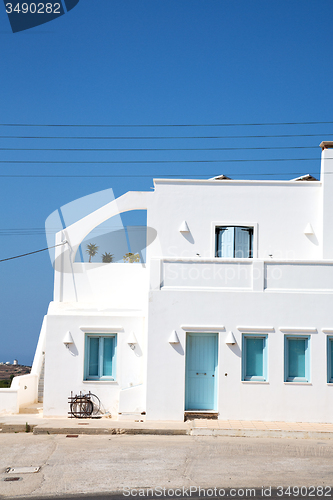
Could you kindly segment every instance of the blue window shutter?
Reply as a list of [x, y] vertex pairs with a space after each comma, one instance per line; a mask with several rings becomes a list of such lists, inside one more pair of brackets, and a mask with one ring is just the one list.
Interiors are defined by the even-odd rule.
[[327, 354], [328, 362], [328, 381], [329, 383], [333, 383], [333, 338], [329, 336], [327, 345], [328, 349], [328, 356]]
[[114, 354], [114, 337], [105, 337], [103, 340], [104, 347], [103, 352], [104, 356], [103, 357], [103, 374], [101, 375], [111, 377], [113, 373], [112, 370], [112, 362]]
[[246, 358], [246, 377], [264, 377], [263, 363], [264, 357], [263, 358], [264, 342], [264, 338], [246, 338], [246, 350], [245, 354]]
[[98, 377], [99, 375], [98, 367], [99, 365], [99, 351], [100, 349], [99, 344], [99, 340], [101, 340], [97, 337], [89, 337], [89, 353], [88, 374], [90, 376]]
[[234, 258], [247, 258], [251, 257], [250, 252], [252, 247], [251, 242], [252, 234], [252, 230], [249, 228], [239, 227], [235, 227], [235, 249]]
[[289, 343], [288, 378], [306, 378], [306, 367], [305, 360], [306, 345], [307, 339], [293, 339], [289, 338], [288, 343]]
[[220, 257], [231, 258], [235, 257], [234, 256], [234, 227], [225, 227], [227, 228], [223, 228], [220, 232], [220, 246], [219, 246], [221, 254]]

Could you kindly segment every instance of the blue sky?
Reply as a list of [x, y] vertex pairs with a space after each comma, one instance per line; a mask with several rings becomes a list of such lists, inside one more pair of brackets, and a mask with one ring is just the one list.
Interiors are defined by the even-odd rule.
[[[56, 20], [37, 28], [12, 34], [4, 6], [0, 8], [1, 77], [0, 111], [0, 148], [15, 148], [15, 152], [0, 150], [0, 175], [14, 175], [18, 177], [0, 177], [1, 241], [0, 259], [46, 247], [44, 223], [50, 213], [75, 199], [109, 188], [118, 196], [129, 190], [150, 190], [153, 177], [169, 175], [208, 177], [221, 173], [237, 178], [262, 178], [289, 179], [303, 173], [318, 174], [320, 163], [319, 142], [332, 138], [333, 124], [214, 127], [136, 127], [84, 128], [56, 127], [9, 127], [2, 124], [46, 124], [145, 125], [275, 123], [332, 121], [333, 94], [332, 89], [333, 73], [329, 58], [333, 40], [332, 22], [333, 5], [331, 1], [283, 0], [232, 0], [81, 0], [73, 10]], [[43, 316], [52, 297], [53, 272], [47, 252], [0, 264], [1, 286], [1, 335], [0, 361], [18, 359], [20, 363], [31, 364]], [[58, 151], [65, 148], [80, 149], [164, 149], [168, 151]], [[23, 139], [23, 136], [54, 137], [110, 137], [106, 139]], [[296, 147], [305, 149], [238, 149], [266, 147]], [[219, 135], [219, 139], [185, 139], [180, 137], [199, 137]], [[19, 151], [23, 148], [54, 149], [56, 151]], [[257, 137], [271, 135], [303, 135], [308, 137]], [[136, 161], [162, 161], [171, 163], [119, 163]], [[174, 139], [127, 139], [146, 137], [174, 137]], [[23, 177], [27, 175], [55, 175], [59, 177]], [[202, 150], [202, 148], [236, 148], [229, 150]], [[60, 177], [67, 176], [119, 176], [115, 177]], [[8, 163], [13, 161], [29, 161], [33, 163]], [[274, 159], [294, 159], [290, 161], [270, 161]], [[56, 160], [63, 163], [42, 163]], [[96, 161], [115, 162], [101, 164]]]

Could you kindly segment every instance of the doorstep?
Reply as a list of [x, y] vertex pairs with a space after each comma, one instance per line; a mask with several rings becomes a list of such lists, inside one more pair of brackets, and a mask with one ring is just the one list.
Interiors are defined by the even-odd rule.
[[199, 419], [214, 420], [218, 420], [218, 417], [219, 413], [215, 411], [209, 410], [201, 411], [203, 410], [191, 410], [189, 411], [185, 411], [184, 414], [184, 421]]

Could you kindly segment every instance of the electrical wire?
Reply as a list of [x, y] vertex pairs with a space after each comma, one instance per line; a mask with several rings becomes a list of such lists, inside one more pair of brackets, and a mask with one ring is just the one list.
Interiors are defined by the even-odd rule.
[[10, 257], [5, 259], [1, 259], [0, 262], [3, 262], [19, 258], [34, 254], [41, 252], [60, 246], [64, 244], [64, 242], [61, 243], [56, 245], [41, 249], [36, 251], [30, 252], [16, 256]]
[[0, 139], [56, 139], [67, 140], [71, 139], [82, 140], [146, 140], [191, 139], [230, 139], [253, 138], [284, 138], [307, 137], [322, 137], [326, 135], [332, 135], [332, 133], [328, 134], [322, 133], [320, 134], [289, 134], [267, 135], [246, 135], [224, 136], [131, 136], [98, 136], [94, 137], [90, 136], [20, 136], [0, 136]]
[[68, 161], [60, 160], [62, 161], [47, 160], [43, 161], [39, 160], [0, 160], [0, 163], [13, 164], [148, 164], [193, 163], [224, 163], [247, 162], [273, 162], [296, 161], [318, 161], [318, 158], [281, 158], [277, 159], [227, 159], [205, 160], [121, 160], [99, 161]]
[[[181, 174], [116, 174], [86, 175], [56, 174], [52, 175], [36, 174], [0, 174], [0, 178], [153, 178], [169, 178], [179, 178], [183, 177], [185, 179], [195, 177], [213, 177], [217, 175], [216, 172], [212, 174], [207, 173], [203, 174], [198, 173], [194, 174], [183, 173]], [[271, 173], [253, 173], [247, 175], [255, 176], [274, 176], [278, 175], [289, 176], [297, 176], [304, 175], [304, 172], [283, 172], [275, 173], [269, 172]], [[243, 173], [234, 173], [230, 174], [227, 173], [224, 175], [243, 176], [248, 174]], [[333, 172], [325, 172], [325, 175], [329, 174], [333, 174]], [[314, 174], [319, 176], [319, 172]]]
[[277, 147], [237, 147], [215, 148], [0, 148], [0, 151], [76, 151], [84, 152], [88, 151], [95, 152], [106, 152], [110, 151], [115, 152], [128, 152], [132, 151], [136, 152], [141, 151], [164, 151], [162, 152], [171, 151], [228, 151], [251, 150], [280, 150], [303, 149], [317, 149], [319, 146], [281, 146]]
[[249, 126], [273, 126], [308, 125], [329, 124], [333, 124], [333, 121], [309, 121], [307, 122], [272, 122], [250, 123], [222, 123], [200, 124], [39, 124], [23, 123], [19, 124], [15, 123], [0, 123], [0, 126], [5, 127], [58, 127], [81, 128], [150, 128], [185, 127], [226, 127]]

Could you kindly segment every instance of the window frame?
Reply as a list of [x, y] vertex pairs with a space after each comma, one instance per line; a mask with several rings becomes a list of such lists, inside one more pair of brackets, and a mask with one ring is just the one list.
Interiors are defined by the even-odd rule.
[[[310, 335], [297, 335], [299, 334], [291, 335], [289, 334], [284, 336], [284, 383], [310, 383]], [[306, 344], [304, 356], [305, 356], [305, 377], [293, 377], [289, 376], [289, 340], [305, 340]]]
[[[215, 221], [211, 223], [212, 232], [211, 233], [211, 254], [213, 258], [226, 260], [237, 259], [246, 260], [257, 258], [258, 250], [258, 241], [257, 243], [258, 235], [258, 223], [254, 222], [244, 221], [227, 221]], [[244, 258], [236, 257], [217, 257], [217, 228], [221, 228], [223, 227], [231, 227], [235, 228], [237, 227], [248, 228], [252, 228], [252, 236], [251, 240], [252, 246], [252, 256]]]
[[[116, 380], [116, 369], [117, 347], [117, 333], [86, 333], [85, 336], [84, 368], [84, 381], [111, 381], [111, 382]], [[112, 358], [112, 376], [106, 375], [108, 376], [103, 375], [101, 371], [102, 369], [102, 360], [104, 360], [104, 338], [114, 338], [114, 350]], [[96, 376], [89, 375], [90, 344], [90, 338], [98, 338], [103, 340], [99, 342], [98, 365], [98, 375]]]
[[327, 339], [327, 383], [332, 384], [333, 384], [333, 377], [331, 377], [333, 364], [333, 352], [331, 357], [331, 343], [333, 346], [333, 336], [328, 336]]
[[[268, 357], [268, 346], [267, 348], [268, 340], [268, 335], [266, 334], [252, 333], [254, 334], [243, 334], [242, 337], [242, 382], [267, 382], [267, 375], [268, 371], [267, 367]], [[247, 357], [246, 344], [249, 339], [263, 339], [263, 375], [261, 376], [253, 375], [255, 376], [250, 376], [246, 374]]]

